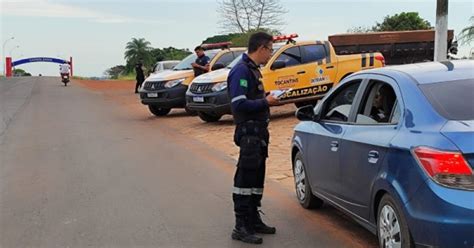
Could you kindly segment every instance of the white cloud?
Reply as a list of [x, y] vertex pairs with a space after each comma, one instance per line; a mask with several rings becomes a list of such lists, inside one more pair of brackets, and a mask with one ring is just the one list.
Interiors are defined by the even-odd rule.
[[84, 19], [95, 22], [102, 23], [119, 23], [142, 22], [146, 22], [142, 20], [116, 15], [106, 13], [76, 6], [59, 3], [53, 3], [46, 0], [1, 0], [1, 5], [0, 12], [2, 16], [11, 16], [34, 17], [64, 18], [71, 18]]

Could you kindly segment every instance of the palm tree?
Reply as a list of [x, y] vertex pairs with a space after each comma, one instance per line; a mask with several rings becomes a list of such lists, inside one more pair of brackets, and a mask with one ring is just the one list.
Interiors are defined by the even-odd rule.
[[459, 40], [461, 44], [470, 44], [474, 39], [474, 16], [471, 16], [470, 20], [471, 24], [463, 29], [458, 36], [458, 40]]
[[143, 63], [146, 68], [150, 68], [152, 64], [152, 59], [151, 50], [154, 48], [150, 47], [151, 43], [143, 38], [132, 38], [132, 41], [128, 42], [126, 45], [125, 55], [124, 58], [125, 58], [127, 62], [127, 66], [129, 70], [133, 68], [133, 67], [140, 59], [143, 60]]

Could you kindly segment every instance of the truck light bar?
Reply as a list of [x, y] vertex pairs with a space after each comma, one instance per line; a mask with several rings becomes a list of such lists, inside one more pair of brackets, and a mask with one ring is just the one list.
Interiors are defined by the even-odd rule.
[[221, 48], [222, 49], [229, 48], [232, 43], [233, 42], [218, 42], [220, 43], [216, 43], [202, 44], [201, 46], [204, 50], [215, 49]]
[[294, 39], [292, 38], [297, 38], [298, 36], [298, 34], [294, 33], [295, 34], [285, 35], [273, 36], [273, 40], [274, 42], [281, 41], [291, 41]]

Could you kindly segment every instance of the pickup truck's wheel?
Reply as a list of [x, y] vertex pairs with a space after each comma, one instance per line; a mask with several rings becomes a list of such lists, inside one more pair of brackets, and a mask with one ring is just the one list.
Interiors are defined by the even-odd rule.
[[156, 106], [152, 105], [148, 105], [150, 112], [156, 116], [164, 116], [168, 114], [171, 110], [170, 108], [163, 108]]
[[197, 111], [191, 110], [189, 108], [185, 107], [185, 110], [188, 115], [195, 116], [198, 114]]
[[204, 121], [207, 122], [215, 122], [219, 121], [222, 116], [223, 115], [217, 115], [209, 113], [199, 111], [198, 114], [199, 118]]

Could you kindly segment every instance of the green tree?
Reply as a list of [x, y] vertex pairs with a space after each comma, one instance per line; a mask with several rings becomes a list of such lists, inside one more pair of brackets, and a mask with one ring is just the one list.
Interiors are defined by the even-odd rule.
[[375, 26], [372, 27], [372, 31], [378, 31], [376, 32], [385, 31], [394, 31], [417, 30], [424, 30], [433, 28], [429, 22], [419, 16], [419, 13], [415, 12], [402, 12], [391, 16], [386, 16], [382, 22], [380, 23], [377, 22]]
[[471, 16], [470, 19], [470, 25], [462, 29], [462, 30], [458, 36], [458, 41], [463, 45], [469, 45], [474, 39], [474, 16]]
[[361, 26], [357, 26], [355, 27], [349, 28], [347, 31], [347, 33], [367, 33], [372, 31], [372, 28], [370, 27]]
[[126, 67], [123, 65], [117, 65], [113, 67], [112, 67], [107, 70], [106, 70], [105, 74], [111, 78], [112, 79], [116, 79], [122, 74], [126, 71]]
[[261, 29], [257, 29], [259, 30], [252, 30], [248, 32], [241, 34], [232, 38], [231, 43], [232, 41], [232, 46], [237, 47], [247, 47], [248, 45], [248, 41], [251, 35], [257, 32], [266, 32], [272, 35], [280, 35], [281, 33], [277, 30]]
[[350, 33], [366, 33], [370, 32], [393, 31], [420, 30], [433, 29], [430, 23], [426, 20], [420, 17], [417, 12], [402, 12], [391, 16], [386, 16], [381, 23], [377, 22], [374, 26], [370, 27], [364, 26], [356, 26], [348, 29], [347, 32]]
[[31, 74], [22, 69], [16, 68], [14, 70], [13, 68], [13, 72], [12, 70], [14, 76], [31, 76]]
[[210, 37], [206, 38], [204, 41], [201, 42], [204, 44], [214, 43], [225, 42], [231, 41], [233, 39], [237, 37], [242, 34], [234, 33], [228, 33], [230, 34], [217, 35]]
[[151, 68], [153, 63], [153, 59], [151, 55], [151, 43], [142, 38], [137, 39], [133, 37], [131, 41], [126, 44], [124, 59], [125, 58], [127, 62], [126, 66], [127, 72], [131, 72], [136, 64], [140, 59], [143, 60], [143, 63], [146, 68]]
[[151, 55], [154, 62], [156, 62], [166, 60], [181, 60], [187, 56], [192, 53], [187, 49], [178, 49], [173, 47], [169, 47], [167, 48], [162, 48], [164, 49], [156, 48], [151, 50]]

